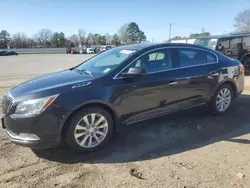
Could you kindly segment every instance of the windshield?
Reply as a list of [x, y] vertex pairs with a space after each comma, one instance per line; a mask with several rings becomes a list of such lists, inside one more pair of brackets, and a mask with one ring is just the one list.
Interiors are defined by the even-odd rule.
[[100, 54], [94, 57], [82, 64], [75, 68], [75, 70], [84, 72], [91, 75], [95, 77], [99, 77], [109, 73], [110, 72], [120, 65], [122, 62], [132, 55], [135, 51], [136, 50], [131, 50], [118, 48], [114, 48]]
[[194, 44], [209, 48], [214, 49], [215, 50], [218, 40], [219, 39], [196, 39], [194, 43]]

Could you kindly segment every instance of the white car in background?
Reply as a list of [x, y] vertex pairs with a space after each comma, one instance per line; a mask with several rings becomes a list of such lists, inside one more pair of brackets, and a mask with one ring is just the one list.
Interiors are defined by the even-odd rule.
[[86, 54], [94, 54], [94, 49], [92, 48], [87, 48], [86, 52], [88, 53]]

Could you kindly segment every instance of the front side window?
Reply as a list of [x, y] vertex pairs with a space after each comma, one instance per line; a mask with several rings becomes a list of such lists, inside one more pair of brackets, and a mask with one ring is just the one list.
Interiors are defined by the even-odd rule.
[[194, 44], [209, 48], [211, 49], [215, 49], [216, 45], [217, 45], [218, 39], [206, 38], [208, 39], [204, 38], [200, 38], [202, 39], [195, 39]]
[[166, 49], [162, 50], [157, 50], [153, 52], [150, 52], [144, 55], [129, 66], [126, 71], [128, 71], [129, 68], [134, 67], [138, 67], [146, 71], [146, 73], [150, 73], [167, 70], [174, 68], [173, 66], [171, 49]]
[[125, 49], [121, 48], [114, 48], [100, 54], [94, 57], [82, 64], [74, 69], [88, 73], [89, 73], [95, 77], [99, 77], [107, 74], [113, 70], [117, 67], [125, 60], [130, 57], [130, 56], [136, 52], [136, 50]]
[[213, 63], [217, 62], [217, 59], [215, 55], [209, 52], [202, 50], [197, 49], [193, 49], [185, 48], [187, 49], [182, 48], [184, 49], [179, 49], [179, 57], [180, 67], [185, 67], [194, 66], [203, 65], [209, 63]]
[[230, 43], [229, 39], [221, 39], [218, 45], [219, 46], [223, 47], [221, 48], [224, 49], [229, 49], [230, 47]]

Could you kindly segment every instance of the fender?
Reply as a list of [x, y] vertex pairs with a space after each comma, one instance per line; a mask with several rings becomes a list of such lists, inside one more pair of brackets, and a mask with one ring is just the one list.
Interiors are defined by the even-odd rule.
[[226, 79], [220, 82], [219, 83], [218, 85], [213, 93], [213, 95], [210, 99], [214, 96], [215, 93], [218, 89], [220, 87], [225, 83], [229, 83], [230, 81], [231, 85], [232, 83], [234, 87], [232, 89], [236, 91], [234, 92], [238, 92], [235, 90], [237, 90], [237, 86], [235, 81], [233, 79], [229, 78]]
[[88, 101], [84, 103], [78, 105], [71, 110], [71, 111], [66, 114], [60, 122], [60, 126], [61, 128], [60, 132], [62, 131], [64, 126], [65, 126], [66, 123], [73, 114], [78, 110], [84, 107], [84, 106], [93, 105], [98, 105], [106, 107], [112, 111], [112, 115], [114, 116], [115, 126], [116, 129], [119, 129], [120, 122], [118, 120], [120, 116], [120, 113], [115, 107], [104, 101], [98, 100], [90, 100], [92, 101]]

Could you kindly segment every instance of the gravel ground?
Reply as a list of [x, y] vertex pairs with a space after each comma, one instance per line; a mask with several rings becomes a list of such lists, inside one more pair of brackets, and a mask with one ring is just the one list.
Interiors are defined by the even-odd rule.
[[[139, 187], [202, 188], [209, 188], [250, 187], [250, 164], [249, 160], [250, 148], [250, 118], [249, 114], [250, 98], [250, 78], [246, 78], [246, 88], [242, 96], [235, 101], [228, 114], [218, 117], [206, 113], [205, 109], [201, 108], [162, 117], [129, 126], [116, 136], [110, 146], [100, 151], [88, 154], [75, 153], [67, 149], [46, 150], [38, 152], [10, 143], [0, 129], [0, 187], [27, 187], [100, 187], [104, 188], [117, 187]], [[64, 69], [75, 65], [90, 57], [86, 55], [73, 55], [60, 54], [56, 55], [24, 55], [9, 57], [0, 57], [0, 96], [11, 87], [34, 75]], [[142, 173], [143, 180], [133, 177], [129, 172], [132, 167]]]

